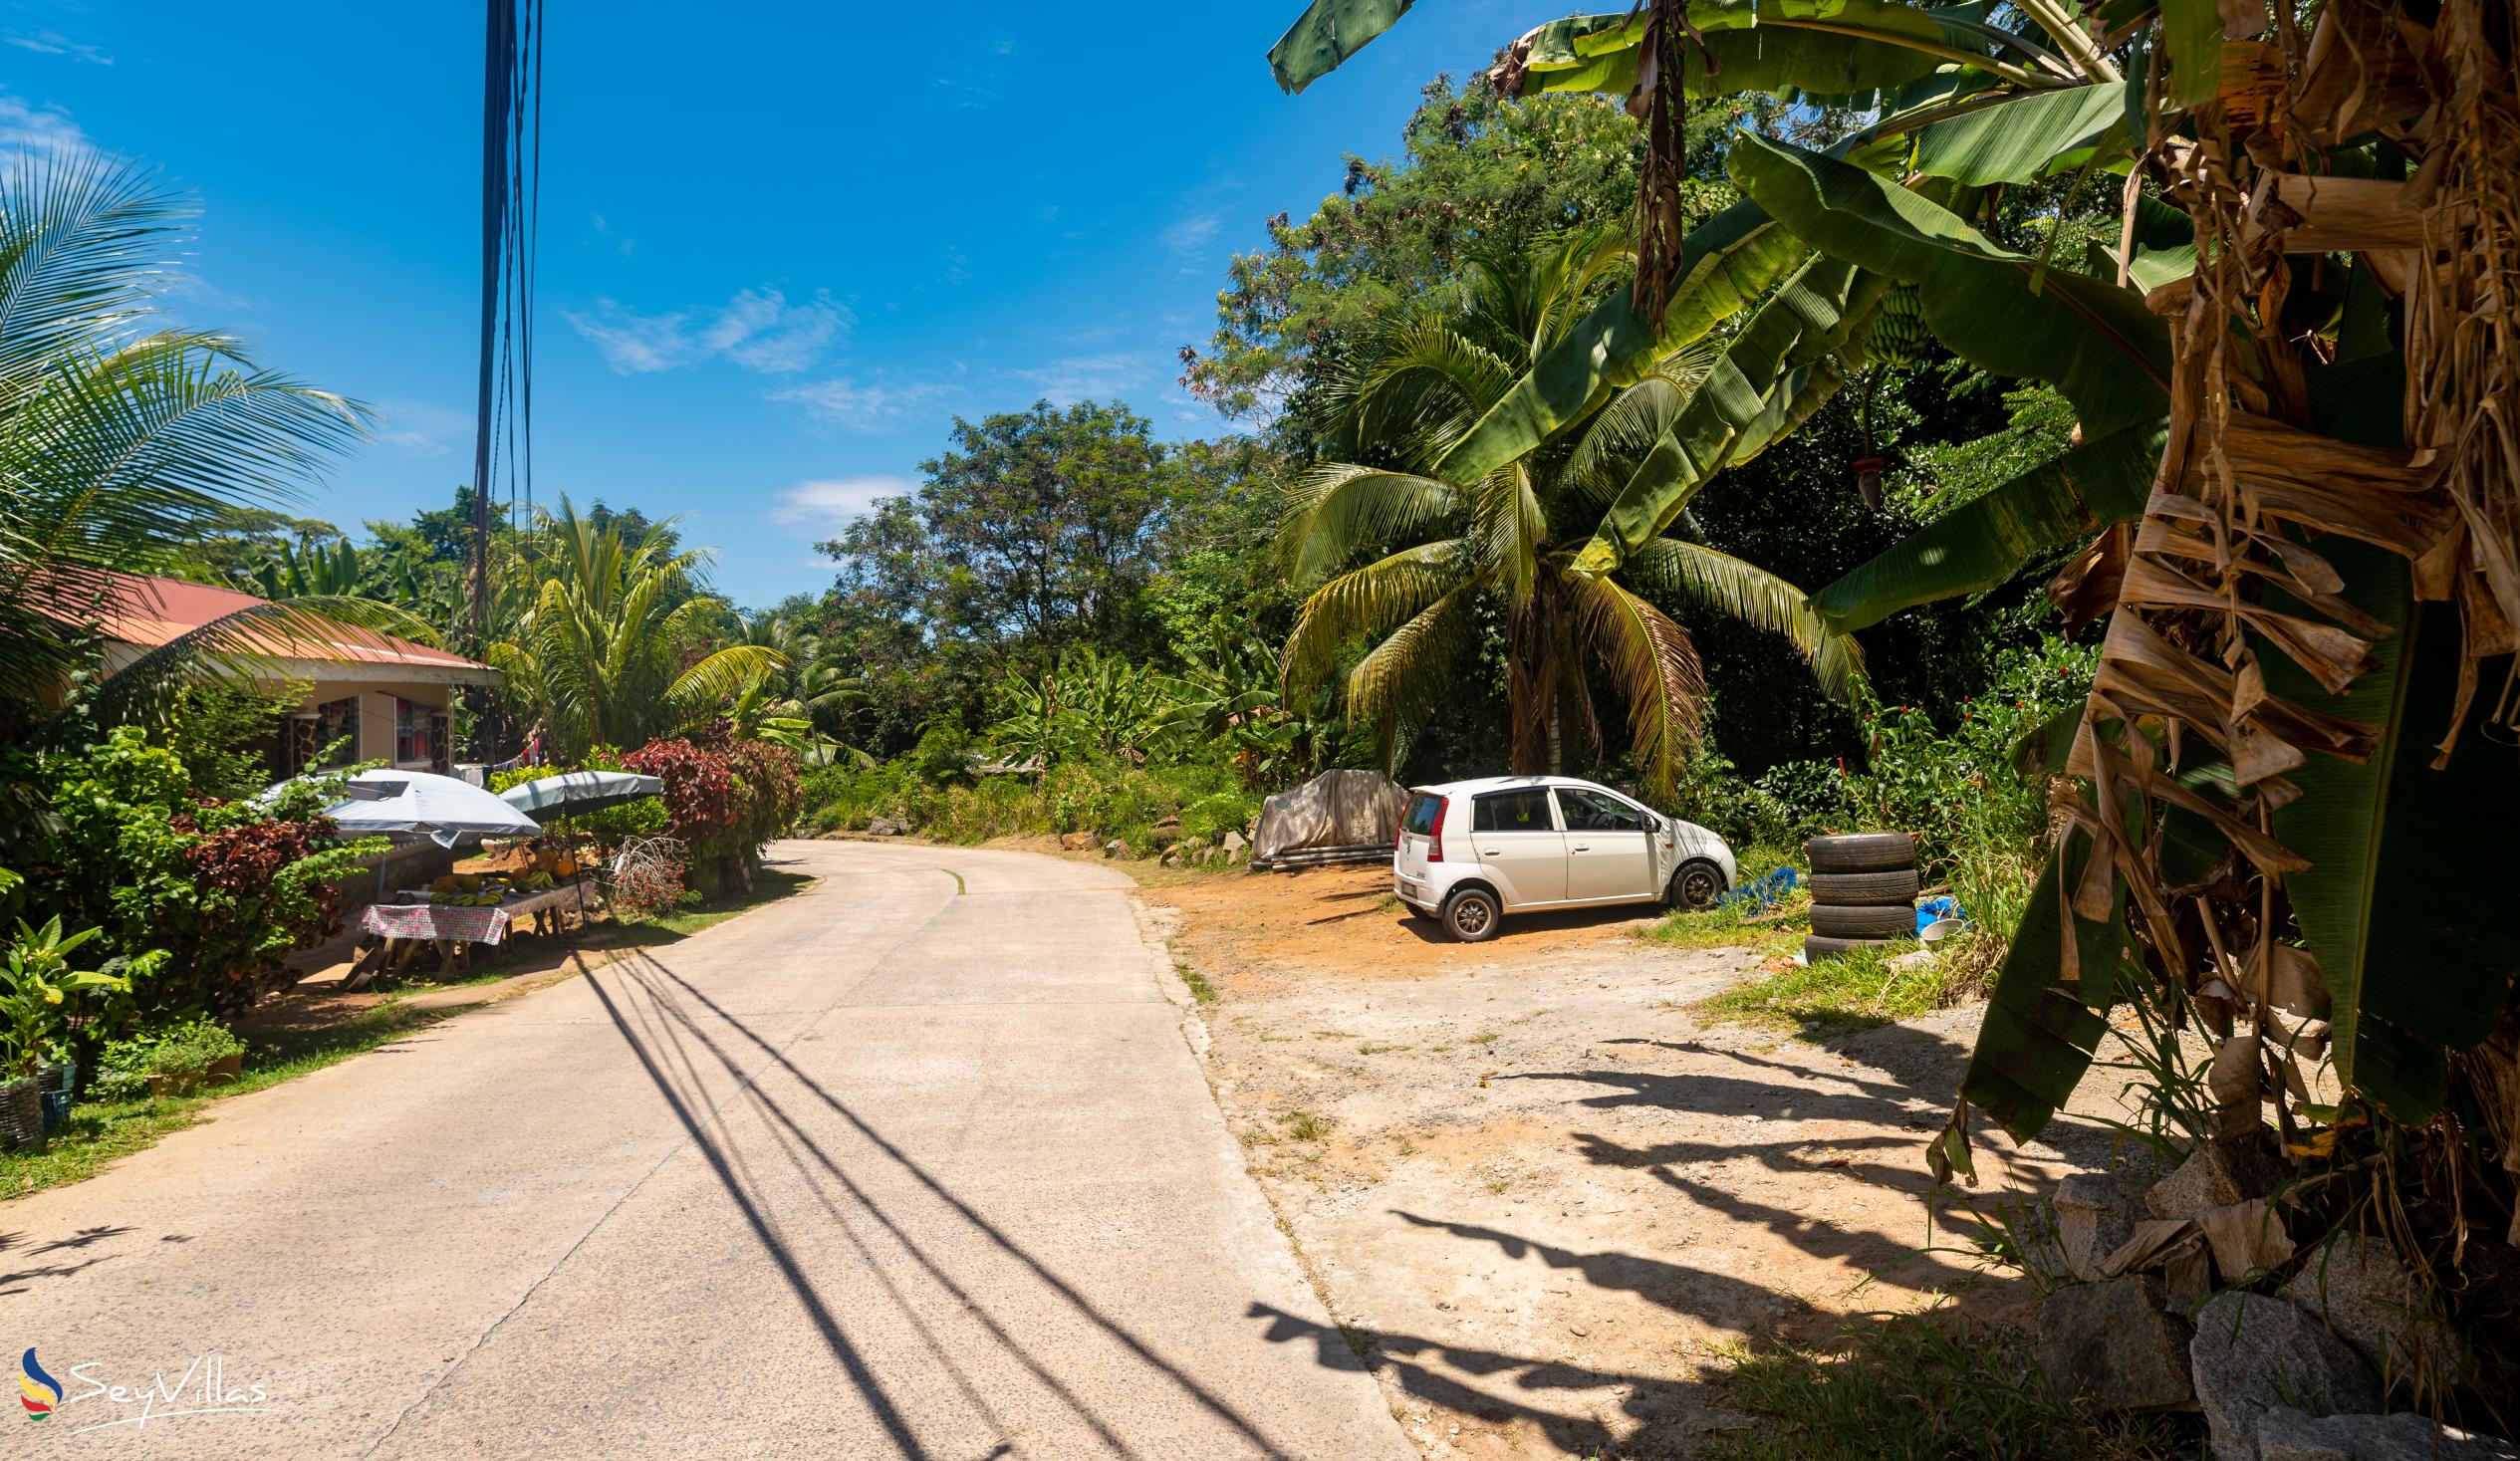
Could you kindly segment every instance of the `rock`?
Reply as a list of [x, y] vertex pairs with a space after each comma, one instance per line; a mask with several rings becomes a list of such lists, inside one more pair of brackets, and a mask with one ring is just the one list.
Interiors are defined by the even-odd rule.
[[1886, 968], [1903, 972], [1918, 970], [1932, 967], [1936, 960], [1936, 952], [1933, 948], [1921, 947], [1889, 959]]
[[2241, 1292], [2226, 1292], [2211, 1299], [2197, 1312], [2190, 1355], [2194, 1393], [2207, 1421], [2215, 1461], [2257, 1461], [2257, 1423], [2270, 1409], [2309, 1406], [2325, 1412], [2360, 1412], [2378, 1409], [2381, 1394], [2359, 1355], [2303, 1310], [2282, 1300]]
[[1134, 855], [1131, 846], [1126, 840], [1115, 839], [1104, 845], [1103, 853], [1107, 858], [1125, 858]]
[[2056, 1218], [2058, 1244], [2068, 1271], [2079, 1281], [2087, 1283], [2099, 1280], [2098, 1265], [2127, 1241], [2142, 1210], [2142, 1187], [2135, 1181], [2116, 1173], [2076, 1173], [2062, 1179], [2052, 1200]]
[[869, 835], [877, 837], [896, 837], [904, 835], [908, 830], [905, 825], [893, 819], [879, 817], [871, 820], [865, 829]]
[[2432, 1306], [2426, 1304], [2411, 1272], [2386, 1242], [2342, 1233], [2311, 1257], [2280, 1292], [2286, 1298], [2325, 1323], [2327, 1329], [2354, 1348], [2392, 1387], [2402, 1385], [2420, 1370], [2448, 1378], [2462, 1371], [2461, 1348]]
[[2255, 1435], [2258, 1461], [2520, 1461], [2520, 1451], [2496, 1438], [2440, 1426], [2414, 1412], [2313, 1416], [2287, 1406], [2277, 1406], [2261, 1417]]
[[1094, 834], [1088, 830], [1063, 834], [1060, 838], [1060, 845], [1063, 851], [1081, 852], [1090, 850], [1094, 845]]
[[1220, 846], [1229, 857], [1240, 853], [1248, 849], [1250, 844], [1241, 832], [1229, 830], [1222, 835]]
[[2146, 1204], [2155, 1217], [2165, 1219], [2195, 1219], [2208, 1210], [2268, 1196], [2289, 1173], [2270, 1133], [2262, 1124], [2240, 1137], [2212, 1137], [2195, 1145], [2180, 1166], [2145, 1193]]
[[2165, 1306], [2174, 1314], [2189, 1314], [2213, 1292], [2213, 1273], [2210, 1252], [2205, 1235], [2192, 1229], [2165, 1252], [2159, 1263], [2163, 1281]]
[[2289, 1262], [2295, 1250], [2280, 1214], [2261, 1198], [2206, 1210], [2195, 1220], [2211, 1244], [2215, 1266], [2227, 1285], [2239, 1286], [2254, 1273], [2277, 1270]]
[[1181, 859], [1179, 848], [1168, 848], [1162, 852], [1158, 859], [1159, 865], [1167, 867], [1178, 865]]
[[2186, 1324], [2164, 1313], [2161, 1282], [2153, 1275], [2133, 1275], [2101, 1283], [2062, 1288], [2044, 1299], [2038, 1312], [2038, 1360], [2048, 1377], [2063, 1393], [2082, 1395], [2104, 1412], [2183, 1407], [2193, 1398], [2188, 1365], [2189, 1339]]
[[1176, 815], [1168, 815], [1152, 823], [1152, 831], [1165, 831], [1180, 828], [1180, 818]]

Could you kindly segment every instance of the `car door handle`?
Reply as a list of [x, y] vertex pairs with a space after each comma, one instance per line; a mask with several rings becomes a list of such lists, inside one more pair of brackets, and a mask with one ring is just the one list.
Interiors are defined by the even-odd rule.
[[1590, 845], [1574, 845], [1572, 851], [1578, 852], [1590, 852]]

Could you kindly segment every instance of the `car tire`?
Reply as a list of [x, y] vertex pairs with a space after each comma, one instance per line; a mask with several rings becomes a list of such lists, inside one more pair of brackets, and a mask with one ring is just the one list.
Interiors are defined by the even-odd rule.
[[1805, 844], [1806, 856], [1815, 874], [1889, 871], [1911, 868], [1916, 864], [1912, 838], [1906, 833], [1859, 833], [1814, 837]]
[[1811, 879], [1811, 892], [1815, 903], [1843, 906], [1912, 906], [1919, 890], [1919, 877], [1911, 867], [1890, 871], [1869, 872], [1815, 872]]
[[1867, 949], [1887, 947], [1891, 941], [1883, 939], [1843, 938], [1813, 934], [1805, 936], [1804, 945], [1805, 963], [1813, 964]]
[[1494, 938], [1500, 930], [1502, 918], [1501, 902], [1494, 893], [1480, 887], [1462, 887], [1447, 897], [1442, 907], [1440, 918], [1445, 931], [1453, 940], [1466, 943], [1480, 942]]
[[1666, 901], [1670, 907], [1694, 911], [1710, 907], [1726, 892], [1725, 880], [1720, 868], [1712, 860], [1693, 857], [1676, 868], [1666, 892]]
[[1813, 933], [1832, 938], [1885, 939], [1913, 936], [1915, 932], [1915, 913], [1912, 906], [1849, 906], [1815, 902], [1809, 911]]

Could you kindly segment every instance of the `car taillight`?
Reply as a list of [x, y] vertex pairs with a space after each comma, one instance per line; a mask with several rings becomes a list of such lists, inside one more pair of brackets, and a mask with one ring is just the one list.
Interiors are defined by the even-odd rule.
[[1443, 860], [1441, 831], [1448, 806], [1448, 799], [1437, 799], [1431, 825], [1432, 829], [1427, 855], [1428, 862], [1439, 862]]

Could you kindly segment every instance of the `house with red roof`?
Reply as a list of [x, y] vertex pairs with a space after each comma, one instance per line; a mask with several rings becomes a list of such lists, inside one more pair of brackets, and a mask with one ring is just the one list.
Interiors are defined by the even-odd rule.
[[[336, 762], [382, 760], [400, 769], [447, 772], [451, 758], [450, 711], [457, 686], [496, 684], [498, 672], [478, 661], [387, 634], [344, 624], [329, 632], [276, 628], [262, 636], [269, 683], [307, 686], [301, 702], [277, 719], [268, 751], [275, 781], [307, 771], [327, 747], [341, 740], [348, 745]], [[106, 641], [104, 669], [110, 676], [143, 655], [211, 622], [267, 601], [239, 591], [155, 576], [113, 574], [103, 594], [80, 619], [96, 627]]]

